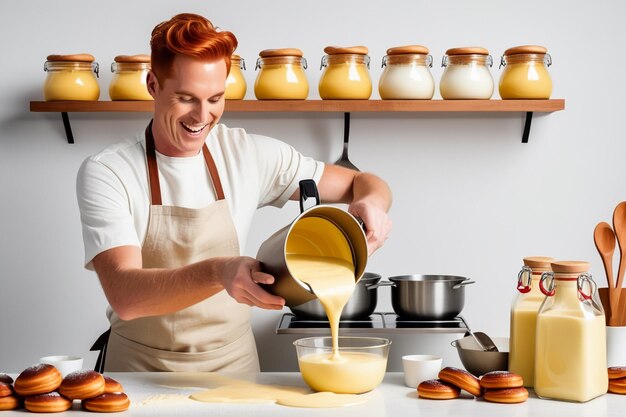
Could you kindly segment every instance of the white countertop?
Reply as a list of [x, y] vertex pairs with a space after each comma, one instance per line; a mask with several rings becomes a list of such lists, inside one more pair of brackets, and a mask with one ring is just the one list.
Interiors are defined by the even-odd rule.
[[[606, 416], [623, 416], [626, 405], [626, 396], [607, 394], [585, 403], [572, 403], [538, 399], [532, 392], [528, 401], [520, 404], [496, 404], [473, 398], [466, 394], [455, 400], [429, 400], [418, 398], [416, 391], [405, 386], [402, 373], [388, 373], [379, 388], [363, 395], [369, 400], [365, 404], [351, 407], [318, 409], [294, 408], [269, 403], [237, 404], [198, 402], [187, 398], [192, 393], [214, 387], [206, 383], [207, 375], [202, 373], [107, 373], [122, 384], [131, 401], [129, 411], [113, 414], [121, 416], [221, 416], [252, 416], [256, 417], [301, 416], [350, 416], [369, 417], [436, 416], [475, 417], [498, 416], [532, 417], [583, 416], [593, 417]], [[300, 373], [262, 373], [253, 375], [223, 375], [260, 383], [298, 386], [305, 386]], [[71, 410], [53, 415], [74, 416], [84, 414], [95, 415], [80, 409], [77, 401]], [[23, 415], [27, 411], [21, 410], [0, 412], [0, 416]]]

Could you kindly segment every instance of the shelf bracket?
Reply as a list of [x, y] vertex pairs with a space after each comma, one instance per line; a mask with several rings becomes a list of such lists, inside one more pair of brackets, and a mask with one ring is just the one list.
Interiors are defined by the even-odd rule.
[[67, 112], [61, 112], [61, 114], [65, 131], [67, 140], [69, 144], [74, 144], [74, 139], [68, 114]]
[[522, 143], [528, 143], [531, 125], [533, 114], [533, 112], [526, 112], [526, 115], [524, 127], [522, 138]]

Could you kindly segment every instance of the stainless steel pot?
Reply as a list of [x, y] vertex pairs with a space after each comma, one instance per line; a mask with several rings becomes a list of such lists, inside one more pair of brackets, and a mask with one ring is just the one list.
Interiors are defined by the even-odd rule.
[[420, 275], [415, 274], [389, 277], [387, 282], [381, 282], [376, 286], [391, 285], [392, 306], [395, 312], [402, 318], [416, 320], [447, 320], [456, 317], [463, 310], [465, 299], [465, 285], [475, 283], [463, 277], [443, 275]]
[[[381, 275], [369, 272], [365, 272], [361, 278], [357, 283], [353, 294], [346, 304], [342, 312], [340, 320], [351, 320], [359, 318], [365, 318], [371, 315], [375, 310], [377, 303], [377, 288], [376, 284], [381, 280]], [[328, 320], [327, 316], [319, 300], [315, 299], [296, 306], [291, 306], [290, 309], [298, 318], [314, 320]]]
[[[311, 253], [325, 249], [318, 255], [323, 256], [329, 256], [342, 252], [342, 243], [347, 242], [351, 259], [355, 269], [355, 282], [358, 282], [365, 270], [368, 258], [367, 242], [364, 230], [360, 222], [348, 212], [334, 206], [320, 204], [320, 199], [315, 182], [311, 180], [301, 180], [300, 184], [300, 207], [301, 213], [291, 224], [284, 227], [272, 235], [261, 244], [256, 257], [261, 263], [263, 271], [274, 276], [275, 280], [273, 284], [269, 285], [261, 284], [268, 292], [283, 297], [287, 306], [296, 306], [317, 298], [308, 284], [293, 276], [289, 268], [287, 260], [287, 244], [289, 239], [293, 237], [298, 227], [298, 223], [307, 218], [319, 218], [334, 225], [341, 235], [340, 240], [326, 234], [324, 230], [311, 230], [305, 240], [311, 249]], [[315, 198], [316, 205], [305, 210], [304, 203], [309, 198]]]

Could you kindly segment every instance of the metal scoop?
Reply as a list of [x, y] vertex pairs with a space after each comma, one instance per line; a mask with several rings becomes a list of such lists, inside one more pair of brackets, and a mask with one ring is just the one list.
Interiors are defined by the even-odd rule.
[[339, 165], [356, 171], [360, 171], [348, 158], [349, 135], [350, 119], [350, 113], [344, 113], [344, 136], [343, 151], [340, 159], [335, 162], [336, 165]]
[[470, 328], [465, 320], [460, 316], [459, 316], [465, 325], [467, 329], [467, 331], [473, 338], [477, 343], [480, 348], [484, 351], [488, 351], [497, 352], [499, 351], [492, 339], [486, 334], [482, 332], [478, 332], [474, 333]]

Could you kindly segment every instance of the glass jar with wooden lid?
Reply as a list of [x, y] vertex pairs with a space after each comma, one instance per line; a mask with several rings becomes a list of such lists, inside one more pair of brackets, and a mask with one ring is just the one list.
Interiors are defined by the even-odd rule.
[[433, 77], [429, 69], [432, 65], [432, 58], [427, 47], [419, 45], [410, 45], [406, 46], [395, 47], [387, 49], [387, 55], [383, 57], [382, 63], [383, 71], [380, 77], [378, 87], [381, 99], [430, 99], [434, 96], [435, 85]]
[[448, 49], [445, 54], [442, 61], [442, 67], [445, 67], [440, 83], [440, 93], [443, 99], [491, 99], [494, 88], [494, 82], [489, 69], [492, 65], [492, 59], [487, 49], [480, 47], [461, 47]]
[[99, 66], [92, 55], [88, 54], [73, 54], [69, 55], [49, 55], [44, 65], [44, 69], [47, 73], [43, 88], [44, 99], [47, 101], [76, 100], [91, 101], [99, 99], [100, 90], [98, 82], [96, 78], [99, 74]]
[[119, 55], [114, 58], [114, 62], [111, 65], [111, 70], [114, 74], [109, 86], [109, 95], [112, 100], [153, 100], [147, 89], [147, 75], [151, 67], [150, 64], [151, 59], [149, 55], [140, 54], [138, 55]]
[[549, 99], [552, 92], [552, 81], [549, 73], [547, 69], [552, 63], [551, 58], [545, 47], [534, 45], [524, 45], [510, 48], [506, 50], [501, 58], [501, 62], [500, 67], [504, 67], [499, 83], [499, 92], [502, 99]]
[[231, 64], [230, 71], [226, 80], [225, 95], [225, 99], [230, 100], [240, 100], [244, 98], [247, 90], [247, 85], [242, 71], [245, 70], [245, 60], [238, 55], [234, 54], [231, 57]]
[[304, 70], [308, 67], [302, 51], [296, 48], [284, 48], [282, 49], [269, 49], [261, 51], [257, 60], [255, 69], [259, 70], [256, 79], [254, 89], [256, 98], [261, 100], [266, 99], [307, 99], [309, 87], [307, 78]]
[[329, 46], [324, 49], [326, 55], [322, 57], [321, 65], [322, 73], [319, 83], [319, 94], [322, 99], [369, 99], [372, 91], [372, 84], [369, 72], [369, 68], [370, 58], [368, 54], [368, 48], [364, 46], [341, 47]]

